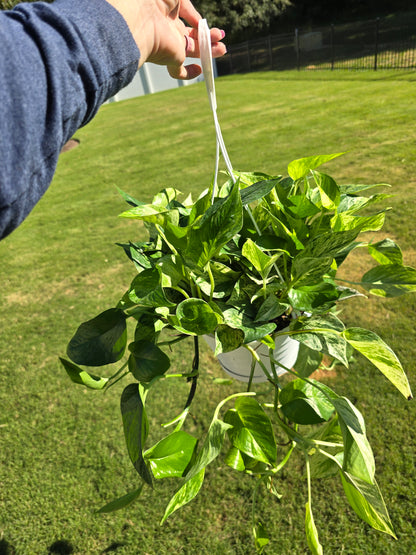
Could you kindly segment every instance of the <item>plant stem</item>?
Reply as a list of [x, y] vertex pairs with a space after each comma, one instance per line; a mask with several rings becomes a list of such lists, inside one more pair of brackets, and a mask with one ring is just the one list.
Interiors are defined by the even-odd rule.
[[273, 469], [272, 470], [273, 473], [277, 474], [287, 463], [296, 445], [296, 442], [292, 441], [292, 444], [290, 448], [281, 462]]
[[158, 346], [162, 346], [171, 345], [190, 337], [189, 335], [184, 334], [180, 334], [179, 336], [172, 340], [159, 342], [157, 344]]
[[278, 413], [277, 412], [279, 426], [285, 431], [289, 438], [290, 438], [295, 442], [303, 446], [304, 447], [311, 444], [311, 441], [306, 439], [295, 430], [286, 424], [280, 417]]
[[209, 300], [212, 301], [215, 287], [215, 283], [211, 268], [210, 262], [208, 262], [207, 267], [207, 272], [209, 277], [210, 283], [210, 295]]
[[253, 491], [252, 506], [252, 523], [253, 535], [256, 536], [256, 526], [255, 513], [256, 499], [257, 493], [259, 488], [262, 483], [262, 479], [258, 479]]
[[190, 391], [185, 405], [184, 410], [188, 408], [191, 404], [196, 392], [197, 384], [199, 369], [199, 347], [198, 336], [194, 336], [194, 357], [192, 365], [192, 373], [196, 373], [191, 378], [187, 378], [192, 380]]
[[114, 379], [115, 378], [125, 369], [128, 364], [128, 359], [120, 368], [118, 371], [109, 378], [109, 381]]
[[180, 293], [186, 298], [190, 298], [190, 295], [182, 288], [177, 285], [175, 286], [171, 286], [172, 289], [176, 290]]
[[310, 510], [311, 508], [311, 500], [312, 496], [311, 491], [311, 481], [310, 462], [309, 457], [307, 453], [305, 453], [306, 461], [307, 478], [308, 496], [308, 500]]
[[344, 445], [340, 443], [330, 442], [319, 440], [313, 439], [315, 440], [312, 440], [314, 444], [318, 445], [322, 445], [328, 447], [344, 447]]
[[232, 395], [224, 399], [217, 405], [213, 418], [213, 420], [218, 419], [218, 416], [221, 409], [227, 402], [235, 398], [242, 396], [254, 396], [257, 394], [254, 392], [241, 392]]
[[187, 416], [189, 411], [189, 407], [185, 409], [184, 409], [181, 414], [177, 416], [173, 419], [166, 423], [162, 424], [163, 427], [168, 427], [172, 425], [177, 423], [177, 425], [175, 429], [175, 431], [179, 431], [181, 428]]
[[342, 466], [338, 460], [337, 461], [336, 457], [329, 453], [318, 447], [317, 448], [318, 452], [335, 462], [339, 468], [342, 468]]
[[250, 391], [254, 374], [254, 371], [256, 363], [256, 360], [253, 356], [251, 366], [249, 379], [247, 389], [247, 391]]
[[109, 388], [113, 386], [122, 379], [130, 373], [129, 369], [128, 371], [123, 374], [117, 379], [111, 383], [107, 385], [106, 389], [105, 387], [105, 392], [108, 391]]
[[243, 347], [246, 348], [250, 352], [252, 356], [258, 363], [262, 368], [269, 381], [273, 382], [273, 378], [269, 372], [268, 371], [265, 365], [260, 359], [260, 358], [257, 353], [253, 348], [248, 345], [244, 344]]

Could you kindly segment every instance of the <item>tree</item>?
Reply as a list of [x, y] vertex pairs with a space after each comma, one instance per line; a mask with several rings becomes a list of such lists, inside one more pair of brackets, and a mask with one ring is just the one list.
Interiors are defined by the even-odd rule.
[[231, 42], [250, 38], [262, 32], [269, 32], [272, 24], [276, 17], [282, 14], [291, 4], [291, 0], [224, 0], [213, 2], [210, 0], [195, 0], [194, 3], [196, 7], [207, 20], [209, 25], [217, 27], [226, 31], [228, 38]]
[[283, 23], [291, 27], [297, 27], [307, 25], [316, 25], [355, 20], [373, 18], [387, 14], [392, 14], [401, 11], [408, 11], [414, 8], [414, 0], [338, 0], [335, 2], [332, 0], [319, 0], [315, 2], [310, 2], [310, 0], [291, 0], [291, 6], [284, 14]]

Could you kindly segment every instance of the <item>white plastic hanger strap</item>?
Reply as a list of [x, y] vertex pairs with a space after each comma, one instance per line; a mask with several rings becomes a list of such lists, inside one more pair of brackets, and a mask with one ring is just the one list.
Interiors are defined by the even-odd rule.
[[214, 195], [215, 193], [218, 169], [219, 148], [220, 148], [228, 171], [234, 183], [236, 182], [231, 162], [228, 155], [222, 135], [220, 126], [217, 115], [217, 107], [213, 67], [211, 47], [211, 41], [209, 28], [206, 19], [200, 19], [198, 26], [198, 38], [201, 63], [205, 82], [209, 100], [214, 120], [217, 143], [216, 165], [214, 183]]
[[[217, 115], [217, 107], [213, 68], [211, 46], [210, 31], [206, 19], [200, 19], [198, 26], [198, 38], [201, 63], [205, 82], [210, 104], [214, 119], [217, 143], [214, 184], [211, 203], [214, 202], [217, 186], [217, 181], [219, 158], [219, 148], [220, 148], [228, 171], [233, 182], [236, 183], [236, 179], [233, 170], [223, 139]], [[244, 208], [246, 209], [259, 236], [261, 236], [261, 232], [255, 219], [254, 218], [249, 206], [245, 204]], [[279, 276], [281, 274], [274, 263], [274, 265]]]

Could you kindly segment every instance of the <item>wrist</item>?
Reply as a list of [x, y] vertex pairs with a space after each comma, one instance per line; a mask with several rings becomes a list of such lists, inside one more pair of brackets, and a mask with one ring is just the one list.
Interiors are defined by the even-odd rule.
[[139, 68], [147, 60], [151, 52], [153, 44], [154, 26], [151, 7], [149, 1], [133, 0], [107, 0], [107, 2], [115, 8], [124, 19], [140, 52]]

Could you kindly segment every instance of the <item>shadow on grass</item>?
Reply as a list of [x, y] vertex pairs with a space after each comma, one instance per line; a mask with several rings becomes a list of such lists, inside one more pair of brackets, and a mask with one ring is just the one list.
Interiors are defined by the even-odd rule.
[[[49, 547], [48, 551], [48, 555], [70, 555], [74, 552], [74, 548], [71, 543], [66, 540], [57, 540]], [[0, 555], [18, 555], [15, 549], [9, 542], [4, 539], [0, 539]], [[121, 547], [126, 544], [119, 542], [113, 542], [105, 549], [101, 553], [102, 555], [115, 552]]]
[[0, 542], [0, 555], [16, 555], [16, 552], [14, 548], [10, 543], [3, 539], [1, 539]]
[[74, 553], [74, 547], [68, 541], [64, 540], [57, 540], [50, 546], [48, 551], [48, 555], [69, 555], [73, 553]]
[[111, 553], [117, 551], [118, 549], [126, 544], [119, 542], [113, 542], [113, 543], [109, 545], [106, 549], [101, 552], [101, 555], [103, 555], [107, 553]]

